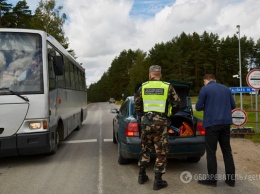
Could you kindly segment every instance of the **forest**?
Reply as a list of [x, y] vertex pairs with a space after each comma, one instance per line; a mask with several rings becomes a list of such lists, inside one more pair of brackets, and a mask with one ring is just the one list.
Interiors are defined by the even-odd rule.
[[[220, 37], [216, 34], [204, 31], [201, 35], [195, 32], [192, 34], [187, 34], [184, 32], [177, 36], [166, 42], [157, 43], [147, 52], [140, 50], [124, 50], [117, 56], [113, 60], [110, 67], [102, 76], [98, 82], [91, 84], [88, 88], [88, 101], [93, 102], [108, 101], [109, 97], [113, 97], [120, 101], [128, 96], [134, 95], [135, 89], [138, 83], [148, 81], [148, 70], [151, 65], [160, 65], [162, 68], [162, 81], [168, 81], [173, 80], [193, 83], [189, 94], [192, 96], [197, 96], [203, 84], [203, 76], [210, 73], [215, 75], [218, 82], [229, 87], [239, 87], [239, 79], [232, 77], [239, 74], [239, 40], [237, 35], [230, 37]], [[240, 38], [241, 50], [241, 62], [242, 86], [247, 86], [246, 77], [250, 70], [258, 67], [260, 62], [260, 38], [256, 41], [249, 37], [244, 36]]]

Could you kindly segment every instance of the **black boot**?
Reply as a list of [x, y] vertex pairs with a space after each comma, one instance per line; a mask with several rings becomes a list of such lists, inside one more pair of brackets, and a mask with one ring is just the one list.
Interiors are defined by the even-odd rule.
[[202, 180], [198, 180], [198, 183], [203, 185], [215, 187], [217, 186], [217, 182], [215, 181], [213, 181], [208, 179], [204, 179]]
[[154, 185], [153, 186], [153, 190], [159, 190], [159, 189], [167, 187], [168, 185], [166, 181], [162, 180], [162, 174], [160, 173], [156, 173], [155, 176]]
[[141, 167], [139, 173], [138, 182], [139, 184], [143, 184], [149, 180], [148, 176], [146, 174], [146, 170], [142, 168]]

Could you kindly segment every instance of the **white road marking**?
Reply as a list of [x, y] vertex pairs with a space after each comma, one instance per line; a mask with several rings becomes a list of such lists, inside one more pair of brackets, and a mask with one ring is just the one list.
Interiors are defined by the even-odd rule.
[[[84, 140], [75, 140], [65, 141], [59, 142], [62, 144], [69, 144], [84, 143], [90, 143], [97, 142], [97, 139], [88, 139]], [[112, 139], [103, 139], [104, 142], [111, 142], [114, 140]]]
[[99, 120], [99, 134], [100, 132], [99, 137], [99, 175], [98, 192], [99, 194], [103, 194], [103, 165], [102, 148], [102, 123], [103, 123], [102, 119], [102, 115], [101, 106], [99, 108], [100, 117]]
[[59, 142], [63, 144], [72, 143], [86, 143], [97, 142], [97, 139], [88, 139], [84, 140], [77, 140], [65, 141]]
[[104, 139], [104, 142], [112, 142], [114, 140], [110, 139]]

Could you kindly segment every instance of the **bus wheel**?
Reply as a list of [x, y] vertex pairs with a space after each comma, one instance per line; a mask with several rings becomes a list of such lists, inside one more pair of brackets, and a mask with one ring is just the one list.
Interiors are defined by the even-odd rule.
[[50, 153], [50, 155], [52, 155], [56, 153], [58, 149], [60, 143], [60, 139], [58, 130], [56, 130], [55, 135], [55, 143], [54, 148]]
[[76, 128], [75, 131], [79, 131], [81, 129], [83, 120], [83, 112], [81, 110], [80, 122]]
[[75, 131], [79, 131], [81, 127], [81, 124], [79, 124], [75, 129]]

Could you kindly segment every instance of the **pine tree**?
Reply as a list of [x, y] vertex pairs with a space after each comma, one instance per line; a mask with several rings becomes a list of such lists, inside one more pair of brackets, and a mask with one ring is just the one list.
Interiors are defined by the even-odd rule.
[[65, 34], [63, 30], [63, 26], [65, 22], [66, 18], [66, 14], [65, 13], [61, 14], [61, 11], [64, 7], [60, 6], [56, 8], [56, 1], [54, 0], [40, 0], [39, 5], [36, 9], [31, 22], [31, 28], [34, 29], [42, 30], [53, 36], [56, 40], [62, 44], [64, 48], [68, 48], [68, 38], [65, 37]]
[[10, 21], [14, 20], [12, 18], [12, 14], [10, 14], [10, 12], [12, 9], [12, 4], [9, 4], [5, 1], [7, 0], [0, 0], [0, 27], [9, 27], [10, 25]]
[[19, 1], [13, 9], [13, 11], [12, 13], [14, 17], [14, 21], [11, 27], [18, 28], [28, 28], [31, 21], [32, 16], [31, 14], [31, 10], [29, 10], [29, 6], [28, 6], [26, 1], [24, 0], [23, 1]]

